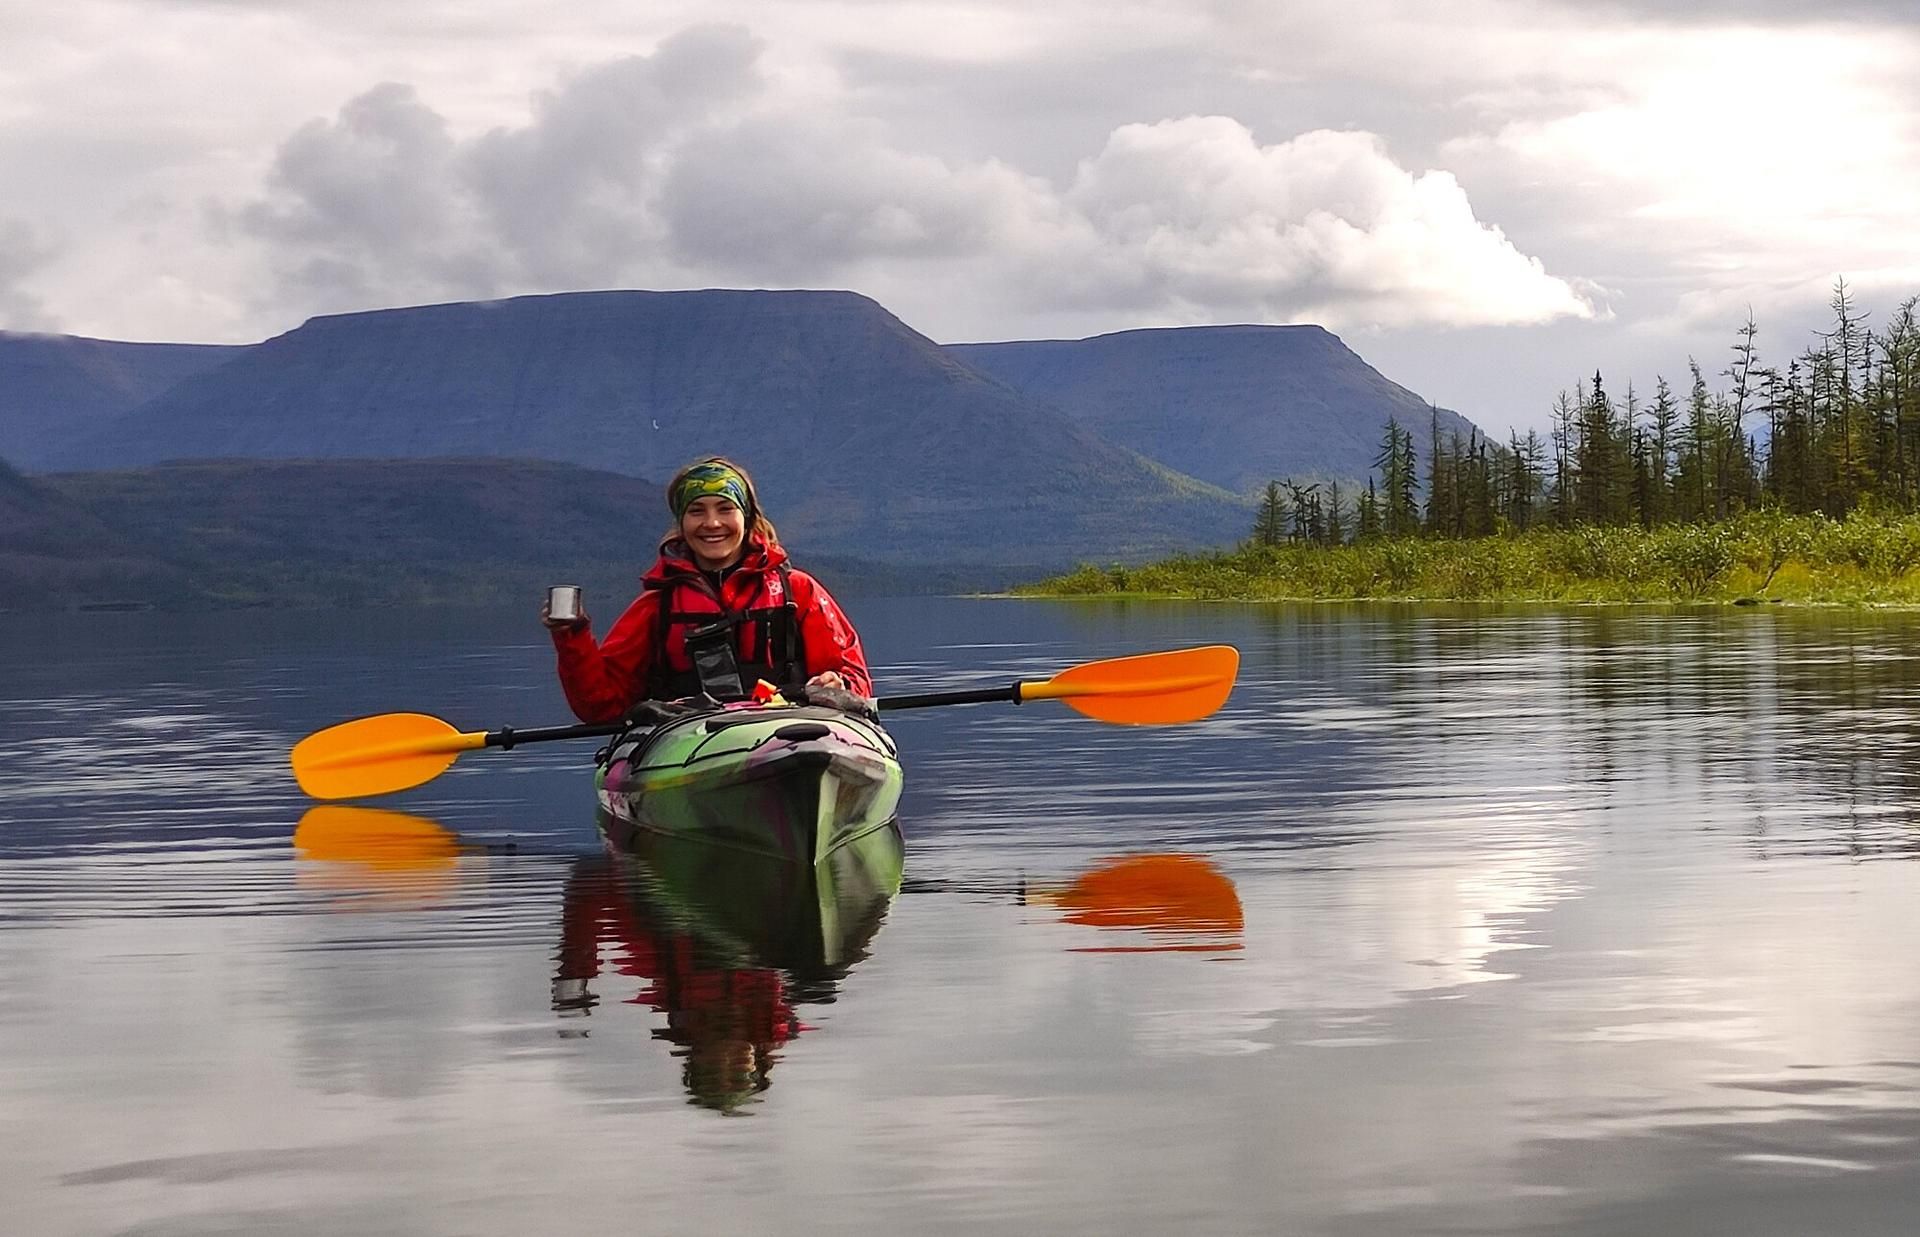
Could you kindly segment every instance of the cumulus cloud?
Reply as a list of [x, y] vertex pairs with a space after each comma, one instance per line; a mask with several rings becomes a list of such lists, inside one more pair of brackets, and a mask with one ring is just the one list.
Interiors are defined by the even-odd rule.
[[891, 147], [875, 123], [857, 119], [764, 117], [686, 149], [673, 167], [662, 206], [677, 252], [687, 261], [745, 277], [755, 273], [796, 278], [828, 276], [870, 260], [990, 260], [997, 247], [1018, 238], [1055, 208], [1047, 185], [993, 160], [959, 164]]
[[[1920, 236], [1911, 225], [1911, 203], [1920, 199], [1920, 91], [1914, 85], [1920, 49], [1911, 39], [1863, 40], [1830, 30], [1785, 38], [1773, 32], [1745, 30], [1694, 36], [1647, 48], [1609, 92], [1543, 113], [1515, 118], [1445, 146], [1448, 158], [1509, 183], [1524, 177], [1535, 197], [1557, 210], [1583, 215], [1582, 238], [1631, 258], [1616, 264], [1657, 272], [1679, 287], [1665, 312], [1641, 320], [1650, 331], [1669, 331], [1676, 322], [1743, 318], [1746, 305], [1821, 303], [1820, 289], [1843, 271], [1867, 285], [1896, 285], [1920, 277]], [[1590, 209], [1595, 199], [1611, 204], [1605, 213]]]
[[1119, 128], [1097, 156], [1082, 163], [1064, 199], [1098, 237], [1098, 256], [1112, 281], [1146, 303], [1230, 306], [1284, 318], [1308, 315], [1330, 322], [1373, 325], [1522, 323], [1591, 315], [1593, 308], [1573, 287], [1515, 248], [1498, 228], [1479, 221], [1460, 183], [1443, 170], [1412, 174], [1393, 161], [1376, 135], [1322, 130], [1264, 147], [1243, 124], [1226, 117], [1198, 117]]
[[883, 123], [841, 99], [799, 109], [760, 72], [761, 44], [740, 27], [698, 27], [664, 42], [654, 54], [599, 64], [535, 100], [526, 123], [464, 139], [408, 86], [382, 85], [349, 102], [335, 119], [309, 123], [281, 146], [266, 195], [242, 216], [272, 247], [288, 290], [344, 308], [347, 304], [635, 283], [672, 286], [706, 282], [850, 284], [881, 294], [927, 330], [969, 333], [954, 305], [995, 303], [1005, 315], [1112, 310], [1151, 320], [1315, 320], [1337, 325], [1530, 323], [1594, 313], [1590, 296], [1519, 250], [1497, 227], [1478, 219], [1463, 186], [1445, 171], [1407, 171], [1371, 133], [1316, 131], [1266, 146], [1233, 118], [1198, 116], [1119, 126], [1065, 178], [1051, 181], [996, 158], [945, 158], [902, 146]]
[[625, 57], [596, 66], [533, 101], [529, 123], [457, 141], [449, 122], [406, 84], [384, 83], [349, 101], [334, 119], [312, 121], [288, 138], [276, 153], [265, 194], [239, 212], [243, 225], [267, 242], [285, 291], [322, 309], [342, 309], [445, 296], [489, 296], [510, 291], [595, 286], [635, 273], [671, 274], [646, 259], [665, 245], [654, 202], [675, 146], [725, 114], [729, 101], [754, 95], [757, 43], [738, 27], [698, 27], [666, 40], [653, 55]]

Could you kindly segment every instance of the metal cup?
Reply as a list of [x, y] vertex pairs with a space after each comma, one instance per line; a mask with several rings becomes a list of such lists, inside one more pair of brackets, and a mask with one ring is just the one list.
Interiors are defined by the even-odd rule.
[[550, 586], [548, 600], [548, 612], [550, 618], [557, 621], [570, 622], [580, 619], [582, 590], [579, 586], [571, 585]]

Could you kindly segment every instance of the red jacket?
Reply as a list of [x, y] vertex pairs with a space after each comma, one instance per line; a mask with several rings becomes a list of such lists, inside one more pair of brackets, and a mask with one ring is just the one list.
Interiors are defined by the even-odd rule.
[[[710, 588], [683, 542], [670, 541], [644, 579], [647, 587], [612, 627], [603, 643], [596, 643], [588, 626], [553, 631], [561, 682], [570, 706], [582, 722], [613, 722], [646, 696], [650, 667], [660, 642], [656, 631], [663, 605], [675, 590], [663, 586], [680, 579], [690, 582], [687, 591]], [[808, 574], [789, 567], [785, 579], [791, 587], [807, 676], [837, 670], [855, 694], [871, 696], [872, 684], [859, 637], [827, 590]], [[753, 534], [740, 563], [723, 581], [718, 602], [735, 612], [780, 603], [783, 590], [779, 568], [788, 560], [784, 549]], [[669, 661], [678, 670], [687, 666], [682, 632], [669, 632], [666, 644]], [[746, 647], [753, 628], [741, 627], [736, 645], [743, 662], [759, 651]]]

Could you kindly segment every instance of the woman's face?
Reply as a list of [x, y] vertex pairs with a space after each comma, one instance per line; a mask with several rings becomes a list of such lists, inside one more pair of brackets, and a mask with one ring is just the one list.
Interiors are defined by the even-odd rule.
[[713, 571], [730, 566], [739, 558], [745, 537], [745, 520], [743, 511], [729, 499], [717, 496], [697, 498], [681, 516], [680, 532], [701, 569]]

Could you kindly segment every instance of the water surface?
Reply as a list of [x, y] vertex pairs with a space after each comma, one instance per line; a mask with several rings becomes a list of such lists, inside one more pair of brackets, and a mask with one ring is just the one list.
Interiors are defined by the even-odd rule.
[[[1045, 1233], [1907, 1233], [1920, 1192], [1920, 879], [1913, 618], [1849, 612], [1148, 605], [916, 600], [851, 603], [887, 692], [998, 684], [1097, 656], [1225, 640], [1246, 657], [1234, 700], [1207, 723], [1154, 731], [1102, 726], [1056, 705], [929, 710], [892, 721], [907, 764], [908, 887], [846, 973], [808, 979], [715, 951], [636, 899], [599, 852], [583, 745], [471, 754], [430, 785], [377, 803], [445, 826], [458, 847], [360, 861], [302, 857], [290, 842], [306, 808], [284, 767], [292, 741], [346, 716], [411, 708], [475, 729], [565, 720], [543, 636], [515, 614], [0, 617], [0, 1187], [11, 1232], [71, 1234], [963, 1231], [989, 1223]], [[1189, 866], [1171, 915], [1103, 902], [1111, 875], [1156, 854]], [[758, 1048], [751, 1062], [703, 1058], [715, 1029]]]

